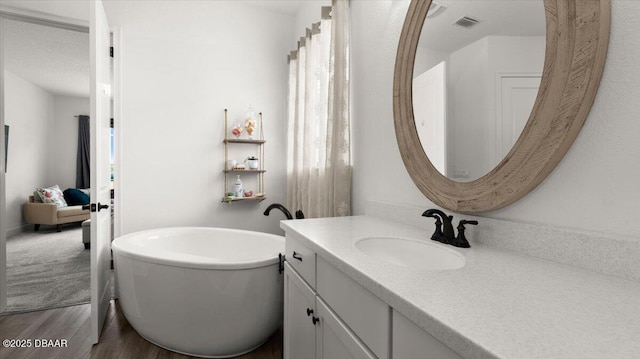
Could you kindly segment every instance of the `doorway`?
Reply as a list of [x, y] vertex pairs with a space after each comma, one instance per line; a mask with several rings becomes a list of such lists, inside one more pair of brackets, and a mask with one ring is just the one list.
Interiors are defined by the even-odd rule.
[[89, 282], [90, 268], [90, 255], [84, 248], [80, 223], [89, 217], [61, 195], [56, 204], [36, 203], [49, 198], [40, 197], [55, 193], [60, 194], [63, 190], [76, 187], [76, 160], [78, 149], [78, 117], [89, 114], [89, 44], [88, 29], [69, 29], [43, 23], [35, 23], [19, 17], [5, 18], [3, 24], [4, 123], [12, 130], [7, 155], [12, 165], [6, 169], [4, 184], [6, 203], [6, 224], [3, 229], [6, 233], [7, 312], [29, 311], [85, 303], [90, 300]]
[[[33, 226], [23, 223], [18, 226], [9, 226], [10, 222], [8, 218], [7, 208], [4, 204], [8, 202], [6, 188], [8, 183], [3, 161], [2, 170], [0, 188], [0, 199], [2, 199], [0, 209], [0, 313], [7, 311], [7, 296], [8, 292], [7, 273], [7, 234], [10, 234], [9, 238], [16, 233], [33, 233]], [[4, 31], [5, 24], [9, 21], [13, 21], [25, 23], [29, 25], [36, 26], [47, 27], [50, 32], [63, 31], [67, 31], [85, 34], [87, 37], [89, 30], [87, 25], [82, 21], [64, 18], [65, 22], [60, 22], [61, 17], [51, 14], [37, 14], [38, 18], [30, 16], [24, 14], [29, 11], [7, 11], [6, 7], [0, 8], [0, 26], [3, 26], [2, 36], [0, 38], [0, 47], [3, 47], [1, 53], [6, 54], [7, 50], [4, 38], [7, 31]], [[7, 94], [5, 90], [6, 85], [5, 66], [5, 59], [3, 55], [0, 59], [0, 100], [1, 108], [5, 108], [5, 98]], [[81, 235], [82, 230], [79, 224], [75, 225], [71, 225], [63, 226], [61, 232], [64, 236], [69, 233], [76, 232], [77, 238], [73, 240], [74, 246], [84, 247]], [[17, 152], [16, 131], [11, 131], [11, 140], [8, 148], [9, 162], [10, 164], [12, 153]], [[57, 233], [55, 227], [49, 227], [41, 226], [40, 232], [46, 234], [49, 232]], [[113, 147], [118, 144], [118, 139], [113, 128], [110, 141]], [[89, 108], [85, 111], [73, 111], [74, 115], [67, 116], [74, 116], [72, 121], [78, 121], [77, 116], [83, 113], [89, 114]], [[0, 111], [0, 127], [5, 124], [6, 120], [5, 111]], [[115, 177], [113, 173], [117, 171], [117, 165], [114, 164], [112, 155], [112, 179]], [[75, 165], [76, 159], [74, 151], [72, 162], [73, 171], [75, 174]], [[7, 175], [11, 175], [11, 171], [17, 171], [16, 167], [9, 166]], [[31, 135], [38, 130], [38, 126], [33, 126], [29, 134]], [[78, 135], [77, 130], [74, 130], [72, 136], [75, 142]], [[0, 141], [0, 145], [4, 151], [4, 137]], [[24, 196], [20, 196], [20, 201], [25, 202]], [[74, 304], [73, 302], [68, 302], [61, 305], [67, 305]], [[65, 11], [63, 9], [59, 9], [58, 15]], [[43, 308], [56, 306], [50, 304]], [[59, 61], [59, 62], [68, 64], [68, 61]], [[113, 73], [113, 61], [110, 66]], [[113, 154], [115, 150], [111, 149], [110, 153]], [[114, 108], [113, 103], [109, 108]], [[33, 135], [29, 138], [33, 141]], [[38, 184], [42, 186], [46, 186], [46, 184]], [[88, 251], [81, 250], [86, 254]], [[33, 309], [44, 309], [42, 308], [30, 308]], [[7, 152], [0, 152], [4, 155]], [[87, 58], [89, 56], [87, 48]], [[77, 301], [78, 304], [83, 301]], [[111, 184], [111, 188], [115, 187]]]
[[503, 159], [513, 147], [529, 119], [536, 99], [538, 94], [541, 81], [541, 74], [505, 74], [503, 73], [498, 75], [497, 102], [496, 147], [497, 163]]

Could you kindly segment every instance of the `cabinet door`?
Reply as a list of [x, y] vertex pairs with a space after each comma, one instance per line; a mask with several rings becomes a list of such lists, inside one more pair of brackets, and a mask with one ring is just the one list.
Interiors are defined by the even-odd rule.
[[[288, 263], [285, 263], [284, 282], [284, 359], [311, 359], [315, 358], [315, 326], [312, 319], [315, 314], [315, 295], [311, 288], [305, 284]], [[314, 312], [307, 315], [308, 310]]]
[[374, 359], [376, 358], [366, 347], [338, 318], [319, 297], [316, 297], [316, 302], [317, 316], [320, 320], [316, 325], [316, 344], [317, 346], [316, 359], [347, 359], [351, 358], [356, 359]]
[[320, 256], [317, 256], [317, 280], [316, 293], [324, 302], [328, 304], [332, 311], [374, 354], [378, 359], [389, 359], [390, 345], [390, 307], [377, 297]]

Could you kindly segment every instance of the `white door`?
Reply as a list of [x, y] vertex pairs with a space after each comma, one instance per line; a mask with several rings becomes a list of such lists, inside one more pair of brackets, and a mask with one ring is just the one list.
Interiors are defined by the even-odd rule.
[[292, 270], [288, 263], [285, 263], [284, 284], [284, 359], [313, 359], [315, 356], [315, 324], [313, 320], [315, 313], [315, 295], [311, 288], [305, 284], [303, 280]]
[[91, 335], [93, 344], [97, 343], [103, 326], [111, 295], [111, 272], [110, 265], [111, 261], [110, 246], [111, 233], [110, 188], [110, 156], [109, 152], [110, 130], [110, 112], [111, 90], [110, 67], [110, 31], [101, 0], [90, 1], [90, 47], [91, 69], [90, 104], [91, 110], [90, 127], [91, 185], [91, 200], [92, 204], [91, 225]]
[[541, 80], [540, 76], [506, 76], [501, 78], [501, 87], [499, 101], [501, 103], [500, 116], [502, 123], [498, 130], [502, 132], [498, 139], [499, 146], [497, 152], [499, 162], [507, 155], [519, 137], [528, 120], [537, 96]]
[[446, 176], [446, 144], [446, 110], [447, 106], [446, 81], [446, 62], [441, 62], [423, 73], [415, 77], [413, 81], [413, 105], [414, 115], [417, 132], [423, 148], [426, 154], [433, 165], [439, 172]]

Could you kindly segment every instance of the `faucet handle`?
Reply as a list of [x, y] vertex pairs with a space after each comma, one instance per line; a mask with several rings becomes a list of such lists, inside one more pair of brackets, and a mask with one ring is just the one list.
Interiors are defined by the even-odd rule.
[[478, 225], [478, 221], [474, 220], [461, 220], [457, 228], [458, 230], [458, 235], [455, 239], [455, 241], [451, 244], [457, 247], [464, 248], [468, 248], [471, 246], [465, 236], [465, 224], [476, 225]]
[[432, 240], [437, 240], [435, 241], [443, 242], [444, 241], [444, 237], [442, 229], [442, 224], [443, 224], [439, 217], [435, 217], [436, 220], [435, 225], [435, 230], [431, 237]]

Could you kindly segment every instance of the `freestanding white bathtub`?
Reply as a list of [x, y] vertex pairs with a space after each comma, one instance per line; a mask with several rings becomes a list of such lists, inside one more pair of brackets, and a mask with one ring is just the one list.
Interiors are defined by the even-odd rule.
[[281, 324], [283, 307], [283, 276], [279, 272], [279, 253], [284, 253], [284, 237], [263, 233], [229, 229], [184, 227], [156, 229], [138, 232], [119, 237], [112, 242], [120, 305], [128, 321], [139, 334], [154, 344], [176, 352], [196, 356], [218, 358], [237, 356], [251, 351], [264, 343]]

